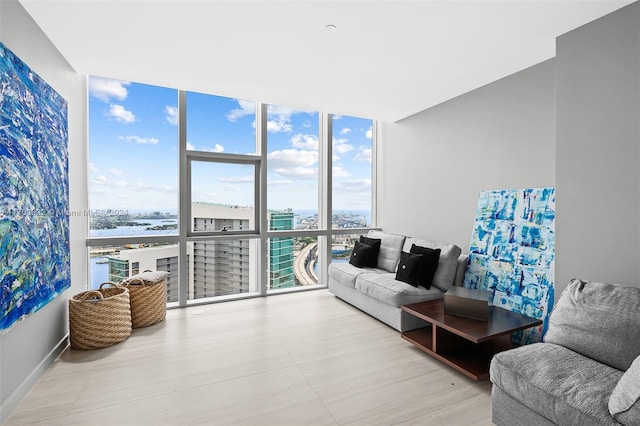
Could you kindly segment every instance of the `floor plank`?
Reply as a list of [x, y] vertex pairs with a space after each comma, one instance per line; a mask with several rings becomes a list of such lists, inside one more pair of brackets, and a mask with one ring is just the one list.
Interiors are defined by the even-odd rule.
[[164, 323], [135, 331], [128, 340], [112, 347], [93, 351], [66, 350], [43, 375], [3, 425], [227, 425], [351, 425], [366, 424], [491, 425], [490, 382], [475, 382], [423, 353], [401, 338], [398, 332], [336, 298], [325, 290], [321, 290], [170, 310]]

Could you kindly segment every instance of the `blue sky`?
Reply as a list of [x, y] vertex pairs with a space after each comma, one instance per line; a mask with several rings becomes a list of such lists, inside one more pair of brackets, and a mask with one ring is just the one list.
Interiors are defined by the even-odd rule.
[[[90, 209], [122, 209], [131, 211], [176, 211], [178, 194], [177, 90], [95, 77], [89, 77], [89, 117]], [[268, 108], [268, 180], [268, 208], [318, 211], [318, 113], [298, 110], [271, 104]], [[187, 96], [187, 149], [224, 153], [255, 154], [255, 102], [189, 92]], [[369, 210], [371, 199], [371, 120], [342, 116], [334, 116], [333, 142], [334, 210]], [[193, 163], [192, 180], [192, 200], [229, 204], [246, 205], [253, 201], [253, 175], [251, 165]]]

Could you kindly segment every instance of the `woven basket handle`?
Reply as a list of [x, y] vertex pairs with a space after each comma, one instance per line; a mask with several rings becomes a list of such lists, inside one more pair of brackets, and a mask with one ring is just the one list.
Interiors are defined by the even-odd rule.
[[141, 279], [137, 278], [133, 278], [125, 282], [123, 280], [123, 284], [126, 286], [135, 285], [142, 285], [142, 286], [146, 285], [145, 281]]
[[117, 283], [111, 282], [105, 282], [101, 284], [100, 283], [99, 290], [102, 290], [103, 288], [103, 286], [108, 285], [115, 288], [120, 288], [120, 287]]
[[103, 300], [103, 296], [100, 292], [93, 290], [84, 293], [80, 295], [76, 300], [84, 302], [88, 300], [87, 299], [92, 298], [96, 298], [98, 299], [93, 301], [99, 301]]

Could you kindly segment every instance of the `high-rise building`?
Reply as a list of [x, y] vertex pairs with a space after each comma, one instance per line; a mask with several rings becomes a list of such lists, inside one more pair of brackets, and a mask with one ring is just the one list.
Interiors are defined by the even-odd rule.
[[[257, 290], [254, 279], [250, 273], [251, 269], [257, 260], [250, 239], [213, 239], [204, 241], [193, 241], [192, 246], [192, 261], [189, 265], [190, 277], [189, 298], [194, 299], [243, 293]], [[193, 231], [204, 231], [245, 230], [253, 228], [254, 214], [253, 208], [247, 208], [201, 203], [193, 203], [192, 207]]]
[[[256, 276], [251, 273], [257, 261], [255, 241], [248, 239], [217, 239], [189, 242], [187, 248], [188, 280], [188, 299], [196, 299], [257, 291]], [[168, 284], [168, 302], [178, 302], [178, 244], [156, 247], [139, 247], [123, 248], [118, 255], [109, 256], [109, 279], [116, 282], [145, 270], [162, 270], [170, 272]], [[253, 228], [254, 213], [252, 209], [201, 203], [194, 203], [192, 207], [193, 231], [216, 230], [244, 230]], [[295, 242], [293, 237], [270, 238], [269, 247], [269, 289], [295, 287], [297, 282], [294, 270], [294, 257]], [[269, 230], [294, 230], [294, 212], [288, 211], [269, 211]]]
[[[269, 259], [269, 283], [270, 289], [293, 287], [297, 284], [294, 271], [294, 239], [291, 237], [277, 238], [270, 238], [269, 243], [270, 254]], [[269, 230], [294, 230], [294, 213], [290, 210], [286, 211], [269, 211]]]
[[136, 248], [138, 247], [123, 247], [117, 256], [111, 256], [108, 258], [109, 262], [109, 280], [113, 282], [118, 282], [128, 277], [148, 270], [153, 271], [165, 271], [169, 272], [167, 287], [168, 292], [167, 299], [168, 302], [178, 302], [178, 248], [177, 244], [161, 246]]

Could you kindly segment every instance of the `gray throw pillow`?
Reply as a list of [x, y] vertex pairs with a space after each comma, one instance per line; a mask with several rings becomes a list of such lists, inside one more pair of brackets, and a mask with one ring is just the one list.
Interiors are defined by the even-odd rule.
[[640, 355], [634, 361], [629, 369], [623, 375], [616, 386], [609, 400], [608, 407], [611, 414], [615, 420], [626, 426], [640, 426]]

